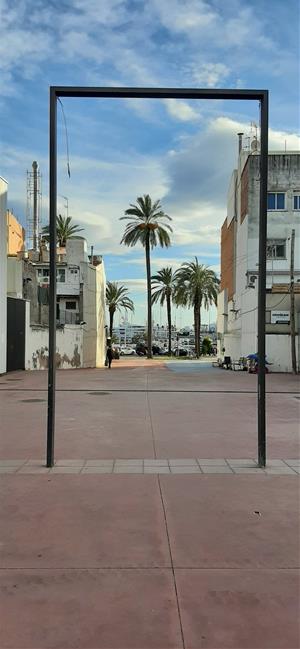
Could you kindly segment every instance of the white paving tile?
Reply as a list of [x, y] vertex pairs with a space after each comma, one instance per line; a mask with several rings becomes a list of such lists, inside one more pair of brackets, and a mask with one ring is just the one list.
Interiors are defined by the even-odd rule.
[[144, 467], [148, 467], [155, 466], [155, 467], [160, 466], [168, 467], [168, 460], [166, 459], [145, 459], [144, 462]]
[[143, 459], [117, 459], [115, 462], [115, 466], [142, 466], [143, 464]]
[[59, 467], [60, 466], [66, 466], [83, 467], [85, 463], [85, 460], [83, 459], [60, 459], [55, 462], [55, 465]]
[[81, 476], [83, 474], [111, 474], [112, 472], [112, 466], [87, 466], [89, 467], [84, 467], [81, 472]]
[[112, 467], [114, 463], [114, 460], [86, 460], [86, 462], [85, 466], [88, 467]]
[[200, 467], [205, 474], [229, 474], [233, 475], [233, 473], [229, 466], [204, 466], [206, 465]]
[[171, 467], [182, 466], [186, 467], [189, 466], [197, 466], [197, 463], [196, 459], [188, 459], [182, 458], [184, 459], [171, 459], [170, 458], [169, 463]]
[[267, 458], [267, 461], [266, 466], [269, 467], [279, 467], [281, 466], [286, 467], [286, 462], [285, 464], [284, 460], [278, 459], [272, 459], [268, 460]]
[[243, 458], [245, 459], [227, 459], [228, 464], [233, 467], [237, 466], [244, 467], [242, 466], [251, 467], [257, 467], [257, 463], [254, 459], [250, 458], [248, 459]]
[[50, 473], [57, 474], [79, 474], [81, 469], [80, 467], [72, 466], [64, 466], [66, 467], [60, 466], [54, 466], [54, 467], [50, 469]]
[[251, 474], [255, 473], [260, 474], [264, 474], [264, 469], [256, 467], [257, 468], [251, 467], [236, 467], [233, 469], [235, 474]]
[[296, 467], [300, 467], [300, 459], [286, 459], [285, 461], [289, 466]]
[[114, 470], [114, 474], [129, 473], [127, 474], [140, 473], [138, 474], [143, 473], [143, 467], [141, 466], [133, 466], [135, 465], [127, 466], [116, 466], [115, 464]]
[[197, 466], [191, 466], [193, 465], [187, 466], [174, 466], [170, 465], [172, 475], [173, 474], [197, 474], [201, 473], [200, 468]]
[[199, 464], [205, 466], [227, 466], [227, 463], [225, 459], [221, 458], [213, 458], [205, 459], [199, 458], [197, 459]]
[[21, 467], [18, 471], [17, 474], [48, 474], [50, 470], [50, 469], [46, 467], [34, 466], [23, 466], [25, 467]]
[[295, 471], [290, 467], [286, 466], [287, 467], [274, 467], [266, 468], [265, 471], [268, 475], [295, 475]]
[[170, 472], [170, 470], [168, 466], [161, 466], [157, 465], [159, 466], [145, 466], [144, 469], [144, 473], [147, 474], [151, 474], [149, 473], [156, 474], [169, 474]]
[[45, 466], [45, 458], [44, 460], [40, 459], [30, 459], [25, 462], [25, 466]]

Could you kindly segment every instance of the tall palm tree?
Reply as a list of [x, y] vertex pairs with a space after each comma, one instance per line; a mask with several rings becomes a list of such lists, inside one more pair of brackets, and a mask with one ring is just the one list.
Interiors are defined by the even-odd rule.
[[200, 358], [200, 340], [201, 318], [201, 307], [203, 306], [208, 309], [209, 305], [217, 303], [219, 280], [214, 272], [206, 266], [199, 263], [196, 256], [195, 261], [183, 263], [181, 267], [176, 271], [175, 276], [176, 285], [175, 294], [175, 304], [183, 306], [192, 307], [194, 311], [195, 345], [196, 358]]
[[175, 287], [174, 274], [171, 267], [164, 267], [156, 274], [152, 276], [152, 304], [157, 303], [159, 300], [162, 307], [166, 301], [167, 311], [168, 333], [168, 353], [170, 356], [172, 352], [171, 347], [172, 342], [171, 339], [171, 327], [172, 323], [171, 318], [171, 308], [172, 298], [174, 294]]
[[128, 288], [115, 282], [107, 282], [106, 289], [106, 302], [109, 312], [109, 317], [110, 321], [109, 326], [110, 337], [112, 338], [113, 332], [113, 324], [115, 312], [123, 309], [128, 310], [134, 312], [134, 305], [132, 300], [127, 296]]
[[[72, 219], [72, 216], [64, 217], [60, 213], [56, 218], [56, 222], [57, 244], [61, 247], [65, 247], [67, 239], [72, 239], [78, 233], [84, 229], [76, 225], [71, 223]], [[46, 241], [50, 241], [50, 234], [49, 225], [45, 225], [42, 230], [42, 238]]]
[[125, 211], [125, 216], [121, 217], [120, 220], [128, 220], [121, 242], [128, 246], [133, 247], [139, 242], [145, 249], [147, 284], [148, 339], [148, 358], [152, 358], [152, 316], [151, 293], [151, 273], [150, 250], [159, 244], [162, 247], [169, 247], [171, 244], [169, 232], [172, 232], [172, 228], [166, 221], [173, 220], [162, 209], [160, 200], [152, 201], [149, 195], [147, 194], [137, 198], [136, 204], [130, 204], [130, 208]]

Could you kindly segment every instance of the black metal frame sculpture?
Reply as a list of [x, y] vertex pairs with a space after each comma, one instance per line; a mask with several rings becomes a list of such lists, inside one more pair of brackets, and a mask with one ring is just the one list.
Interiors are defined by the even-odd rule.
[[260, 102], [260, 125], [261, 129], [260, 168], [259, 248], [258, 316], [258, 391], [257, 412], [258, 434], [258, 463], [262, 468], [266, 463], [266, 418], [265, 395], [265, 319], [266, 297], [266, 246], [267, 224], [267, 185], [268, 163], [268, 90], [240, 89], [204, 89], [154, 88], [72, 87], [65, 86], [59, 87], [50, 87], [50, 149], [49, 153], [50, 185], [49, 191], [50, 233], [50, 284], [49, 307], [49, 358], [48, 383], [47, 451], [46, 467], [53, 467], [54, 461], [55, 408], [56, 372], [56, 225], [57, 203], [57, 99], [61, 97], [78, 98], [121, 98], [192, 99], [203, 100], [207, 99], [232, 100], [255, 100]]

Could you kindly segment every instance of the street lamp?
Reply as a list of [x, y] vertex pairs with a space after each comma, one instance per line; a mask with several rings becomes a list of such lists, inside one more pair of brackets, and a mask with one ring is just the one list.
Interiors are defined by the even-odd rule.
[[66, 209], [67, 219], [69, 215], [68, 198], [68, 197], [59, 194], [59, 196], [63, 198], [65, 201], [64, 208]]

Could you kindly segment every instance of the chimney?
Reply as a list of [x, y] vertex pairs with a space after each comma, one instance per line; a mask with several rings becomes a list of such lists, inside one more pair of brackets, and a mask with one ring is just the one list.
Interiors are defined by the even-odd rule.
[[237, 134], [239, 139], [238, 142], [238, 151], [240, 155], [242, 148], [242, 140], [244, 133], [241, 132]]

